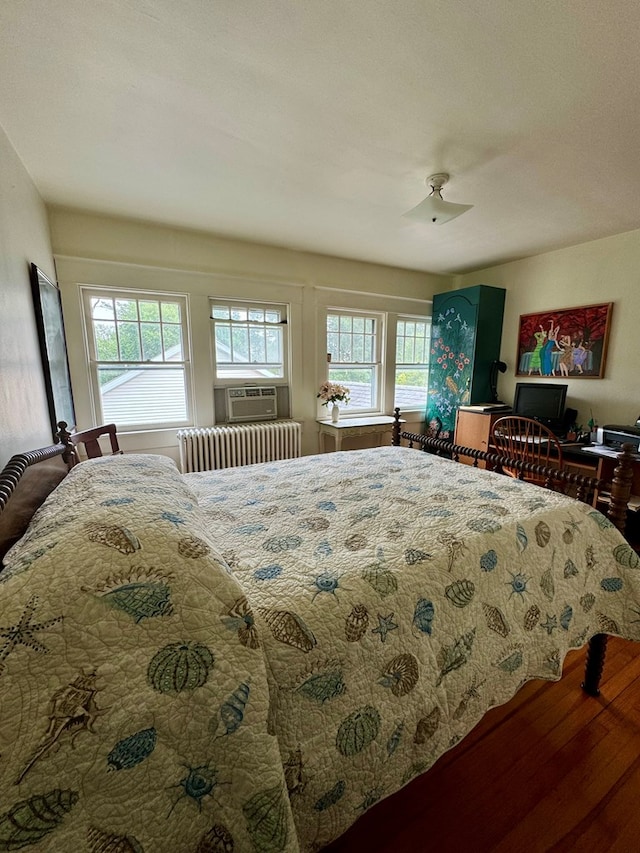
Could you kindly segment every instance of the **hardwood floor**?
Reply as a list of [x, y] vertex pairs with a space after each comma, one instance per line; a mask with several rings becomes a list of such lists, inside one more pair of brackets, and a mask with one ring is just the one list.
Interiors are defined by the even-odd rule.
[[431, 770], [370, 810], [342, 837], [325, 849], [324, 853], [419, 853], [436, 850], [440, 853], [505, 853], [554, 851], [608, 851], [628, 853], [640, 850], [640, 646], [630, 642], [610, 637], [600, 698], [590, 698], [581, 689], [585, 650], [570, 653], [565, 662], [563, 678], [558, 683], [529, 682], [509, 704], [490, 711], [481, 722], [456, 748], [443, 756]]

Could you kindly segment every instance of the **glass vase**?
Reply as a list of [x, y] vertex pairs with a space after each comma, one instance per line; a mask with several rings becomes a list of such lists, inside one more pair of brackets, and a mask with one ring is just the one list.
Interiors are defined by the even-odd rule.
[[340, 412], [338, 404], [334, 403], [333, 402], [331, 412], [331, 421], [336, 424], [339, 420], [339, 416]]

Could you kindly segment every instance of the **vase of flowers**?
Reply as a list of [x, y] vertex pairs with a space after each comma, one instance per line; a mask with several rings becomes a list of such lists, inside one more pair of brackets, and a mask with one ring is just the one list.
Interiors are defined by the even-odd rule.
[[332, 422], [336, 423], [339, 419], [339, 403], [342, 402], [348, 404], [350, 397], [350, 392], [348, 388], [337, 383], [326, 381], [320, 387], [317, 397], [322, 400], [322, 405], [327, 406], [332, 403], [331, 416]]

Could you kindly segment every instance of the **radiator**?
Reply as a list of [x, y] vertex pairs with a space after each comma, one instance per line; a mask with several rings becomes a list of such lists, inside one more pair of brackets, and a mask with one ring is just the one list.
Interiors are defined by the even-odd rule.
[[182, 473], [212, 470], [299, 457], [301, 452], [301, 426], [297, 421], [287, 420], [235, 425], [229, 425], [179, 430], [177, 434], [179, 442]]

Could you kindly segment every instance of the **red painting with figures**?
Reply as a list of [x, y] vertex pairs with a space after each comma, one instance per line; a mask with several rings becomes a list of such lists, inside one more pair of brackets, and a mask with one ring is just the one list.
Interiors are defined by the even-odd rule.
[[549, 378], [603, 378], [613, 303], [600, 304], [566, 309], [549, 310], [520, 316], [516, 375]]

